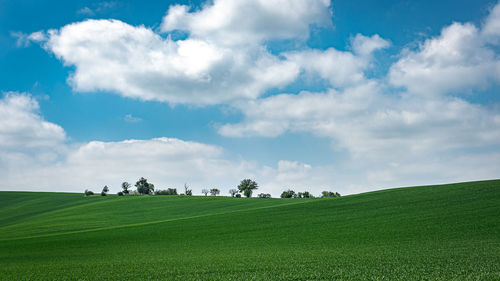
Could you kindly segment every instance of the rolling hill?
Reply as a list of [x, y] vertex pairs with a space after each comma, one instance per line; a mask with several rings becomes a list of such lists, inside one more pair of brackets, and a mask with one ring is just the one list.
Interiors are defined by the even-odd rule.
[[80, 194], [58, 193], [0, 192], [0, 280], [500, 280], [500, 180], [492, 180], [434, 186], [400, 188], [334, 198], [300, 199], [276, 199], [166, 196], [84, 197]]

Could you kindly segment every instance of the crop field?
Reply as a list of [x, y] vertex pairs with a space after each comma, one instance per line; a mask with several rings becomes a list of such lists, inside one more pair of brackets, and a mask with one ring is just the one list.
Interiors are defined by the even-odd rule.
[[400, 188], [335, 198], [297, 199], [276, 199], [187, 196], [97, 196], [85, 197], [80, 194], [56, 193], [0, 192], [0, 280], [500, 280], [500, 180], [443, 185]]

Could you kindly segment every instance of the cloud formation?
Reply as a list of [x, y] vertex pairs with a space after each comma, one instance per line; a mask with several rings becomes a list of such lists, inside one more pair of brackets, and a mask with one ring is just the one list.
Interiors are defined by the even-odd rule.
[[472, 92], [476, 90], [483, 90], [494, 84], [500, 83], [500, 59], [498, 55], [498, 46], [500, 35], [497, 28], [500, 21], [500, 3], [492, 11], [482, 28], [478, 28], [470, 23], [455, 23], [444, 28], [439, 37], [429, 39], [422, 43], [417, 50], [403, 52], [401, 59], [392, 66], [389, 73], [389, 79], [392, 85], [406, 88], [408, 92], [423, 95], [463, 94]]
[[191, 37], [198, 38], [227, 46], [257, 45], [266, 40], [279, 39], [308, 39], [310, 25], [325, 26], [331, 25], [332, 12], [329, 8], [330, 0], [313, 0], [309, 1], [297, 0], [259, 0], [255, 1], [235, 0], [215, 0], [212, 5], [205, 5], [201, 11], [189, 12], [190, 6], [178, 5], [171, 6], [162, 23], [161, 29], [164, 33], [176, 30], [188, 31]]
[[[305, 43], [313, 26], [332, 26], [330, 1], [272, 1], [214, 0], [197, 10], [181, 5], [171, 6], [157, 31], [144, 26], [133, 26], [118, 20], [88, 20], [67, 25], [58, 29], [18, 36], [20, 46], [36, 40], [68, 66], [75, 67], [68, 81], [76, 92], [109, 91], [129, 98], [195, 105], [227, 104], [243, 114], [241, 122], [218, 125], [217, 132], [226, 137], [276, 137], [290, 132], [330, 138], [334, 152], [346, 153], [345, 159], [322, 167], [285, 159], [270, 167], [239, 160], [230, 160], [222, 147], [170, 138], [67, 144], [63, 128], [44, 120], [38, 111], [38, 103], [27, 94], [10, 93], [0, 103], [0, 132], [1, 164], [8, 183], [29, 186], [34, 183], [49, 188], [55, 184], [80, 190], [87, 184], [95, 186], [145, 176], [158, 183], [180, 185], [187, 181], [202, 188], [218, 185], [233, 186], [244, 177], [256, 178], [265, 191], [277, 196], [283, 188], [307, 189], [316, 193], [330, 186], [344, 194], [390, 186], [479, 179], [495, 177], [500, 167], [500, 114], [495, 106], [473, 103], [467, 98], [500, 83], [500, 4], [496, 5], [480, 26], [469, 23], [454, 23], [444, 28], [438, 36], [423, 41], [416, 49], [403, 49], [385, 75], [374, 78], [367, 75], [376, 59], [377, 52], [390, 46], [390, 42], [376, 34], [368, 36], [359, 34], [352, 37], [346, 50], [308, 48]], [[262, 96], [266, 91], [286, 86], [303, 77], [327, 82], [323, 91]], [[277, 54], [271, 53], [266, 46], [272, 41], [295, 40], [300, 46]], [[124, 120], [133, 121], [135, 117], [130, 116]]]
[[36, 147], [51, 147], [59, 144], [65, 141], [66, 135], [63, 129], [56, 124], [45, 121], [40, 115], [38, 102], [28, 94], [13, 92], [6, 92], [0, 102], [0, 149], [4, 148], [13, 149], [21, 147], [31, 148]]
[[[187, 39], [173, 40], [170, 34], [164, 36], [144, 26], [132, 26], [118, 20], [88, 20], [67, 25], [57, 30], [48, 30], [43, 47], [53, 53], [68, 66], [74, 66], [75, 70], [68, 80], [73, 89], [80, 92], [106, 91], [141, 100], [153, 100], [175, 104], [184, 103], [197, 105], [218, 104], [243, 99], [255, 99], [270, 89], [283, 87], [294, 81], [299, 73], [299, 66], [270, 53], [264, 44], [266, 40], [307, 39], [311, 25], [326, 26], [331, 25], [330, 0], [256, 1], [236, 1], [218, 0], [204, 6], [200, 11], [189, 12], [190, 7], [177, 5], [171, 6], [161, 25], [161, 32], [187, 32]], [[250, 17], [245, 13], [253, 13]]]

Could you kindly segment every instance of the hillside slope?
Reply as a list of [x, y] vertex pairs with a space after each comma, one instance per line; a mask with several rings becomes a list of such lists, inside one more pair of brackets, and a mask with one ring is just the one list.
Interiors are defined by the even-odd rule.
[[[500, 180], [445, 185], [394, 189], [330, 199], [303, 200], [299, 199], [259, 199], [156, 197], [100, 198], [93, 201], [86, 201], [67, 195], [44, 194], [32, 195], [47, 203], [34, 202], [28, 204], [23, 193], [0, 193], [0, 236], [0, 279], [7, 280], [280, 280], [500, 280]], [[27, 210], [26, 206], [39, 206], [44, 210], [42, 214]], [[50, 197], [55, 198], [60, 209], [50, 206]]]

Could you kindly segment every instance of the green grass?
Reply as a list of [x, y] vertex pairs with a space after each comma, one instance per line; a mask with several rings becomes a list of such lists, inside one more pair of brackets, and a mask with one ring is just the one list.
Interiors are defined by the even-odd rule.
[[500, 280], [500, 180], [434, 186], [402, 188], [328, 199], [249, 199], [201, 197], [141, 196], [119, 197], [115, 196], [86, 198], [79, 194], [0, 192], [0, 279], [5, 280]]

